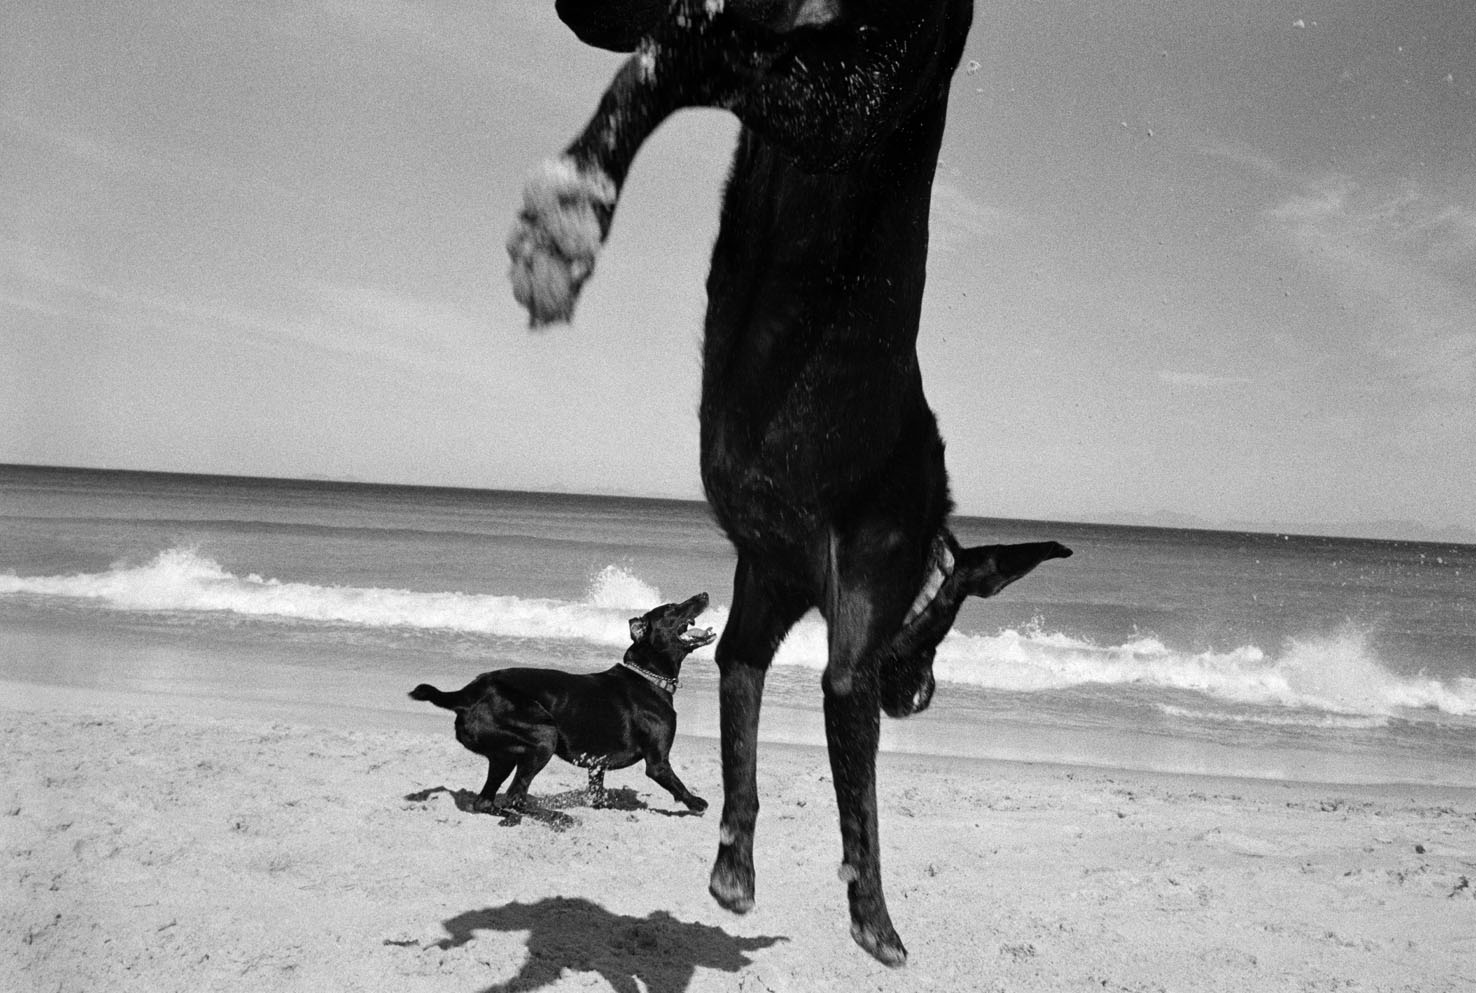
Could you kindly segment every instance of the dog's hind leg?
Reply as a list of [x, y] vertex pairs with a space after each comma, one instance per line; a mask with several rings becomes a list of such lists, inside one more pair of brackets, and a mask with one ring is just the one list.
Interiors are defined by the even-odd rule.
[[507, 792], [506, 805], [517, 809], [523, 807], [527, 800], [527, 793], [532, 781], [556, 753], [558, 733], [553, 726], [541, 726], [531, 730], [527, 737], [528, 743], [517, 759], [517, 772]]
[[780, 641], [809, 605], [802, 597], [771, 582], [754, 568], [748, 556], [740, 554], [736, 571], [732, 611], [716, 650], [720, 679], [720, 717], [724, 796], [717, 854], [711, 874], [709, 891], [721, 906], [738, 914], [751, 910], [754, 900], [753, 836], [759, 805], [756, 782], [757, 732], [765, 675]]
[[486, 813], [496, 809], [496, 795], [498, 790], [517, 765], [517, 756], [499, 754], [488, 759], [489, 766], [486, 781], [474, 804], [476, 810]]
[[823, 681], [826, 736], [841, 828], [843, 859], [839, 875], [847, 883], [852, 938], [882, 963], [895, 967], [906, 962], [907, 953], [891, 921], [882, 887], [875, 767], [880, 721], [880, 690], [877, 666], [890, 632], [895, 630], [914, 594], [896, 578], [908, 574], [900, 561], [906, 547], [887, 540], [886, 528], [862, 527], [847, 536], [833, 535], [825, 607], [829, 639], [829, 655]]
[[880, 846], [876, 796], [875, 765], [880, 719], [874, 680], [853, 677], [848, 692], [838, 692], [827, 676], [824, 686], [824, 705], [827, 742], [841, 826], [843, 859], [839, 877], [846, 883], [853, 939], [879, 961], [891, 966], [905, 964], [907, 952], [890, 919], [880, 877]]

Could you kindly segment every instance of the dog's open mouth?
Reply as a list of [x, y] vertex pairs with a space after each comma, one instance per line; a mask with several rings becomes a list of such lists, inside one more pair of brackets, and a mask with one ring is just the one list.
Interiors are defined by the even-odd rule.
[[715, 632], [710, 628], [696, 628], [694, 622], [689, 621], [684, 629], [678, 635], [679, 642], [690, 651], [710, 644], [716, 637]]

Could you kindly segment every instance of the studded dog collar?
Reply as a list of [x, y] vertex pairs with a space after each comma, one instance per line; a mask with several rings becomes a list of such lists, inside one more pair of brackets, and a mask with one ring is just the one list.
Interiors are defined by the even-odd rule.
[[680, 685], [679, 679], [664, 677], [646, 670], [622, 658], [618, 664], [638, 674], [660, 689], [672, 695]]
[[929, 605], [937, 595], [944, 582], [952, 575], [955, 565], [955, 557], [950, 546], [946, 531], [941, 531], [935, 536], [930, 552], [929, 572], [903, 622], [904, 626], [918, 617]]

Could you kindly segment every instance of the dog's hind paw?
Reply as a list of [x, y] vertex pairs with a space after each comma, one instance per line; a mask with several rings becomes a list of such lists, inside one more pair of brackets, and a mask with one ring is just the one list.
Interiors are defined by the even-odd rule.
[[506, 244], [511, 263], [509, 274], [516, 300], [528, 310], [531, 328], [570, 321], [579, 291], [591, 274], [618, 197], [615, 182], [602, 171], [583, 171], [575, 161], [567, 156], [545, 162], [525, 183], [523, 208]]
[[746, 914], [754, 907], [754, 893], [752, 869], [748, 869], [746, 875], [726, 862], [721, 851], [712, 871], [709, 887], [709, 892], [721, 907], [735, 914]]
[[895, 930], [890, 925], [880, 928], [853, 922], [851, 929], [852, 938], [859, 945], [880, 962], [890, 967], [900, 967], [907, 962], [907, 952]]

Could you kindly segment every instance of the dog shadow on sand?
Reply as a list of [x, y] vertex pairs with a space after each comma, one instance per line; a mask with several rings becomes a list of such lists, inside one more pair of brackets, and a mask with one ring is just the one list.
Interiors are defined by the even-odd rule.
[[521, 993], [556, 984], [565, 971], [596, 972], [618, 993], [639, 993], [642, 987], [649, 993], [685, 993], [699, 968], [735, 973], [753, 964], [748, 954], [788, 940], [784, 937], [736, 937], [714, 926], [678, 920], [666, 911], [656, 911], [642, 918], [613, 913], [583, 898], [552, 897], [526, 904], [518, 902], [463, 913], [442, 922], [449, 936], [431, 946], [449, 950], [473, 942], [476, 931], [528, 931], [526, 960], [516, 977], [486, 988], [482, 993]]
[[489, 810], [474, 790], [454, 789], [442, 785], [410, 793], [403, 798], [407, 802], [424, 803], [437, 794], [444, 793], [450, 796], [458, 809], [466, 813], [490, 815], [499, 818], [500, 826], [517, 826], [524, 818], [536, 821], [558, 832], [578, 825], [580, 821], [564, 811], [578, 807], [627, 811], [646, 811], [668, 817], [701, 816], [689, 810], [668, 810], [650, 807], [629, 787], [607, 788], [602, 803], [596, 808], [587, 789], [578, 789], [543, 797], [529, 796], [529, 803], [519, 810], [499, 806]]

